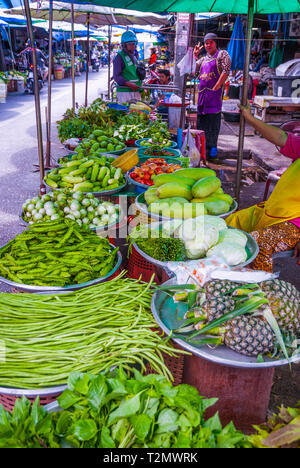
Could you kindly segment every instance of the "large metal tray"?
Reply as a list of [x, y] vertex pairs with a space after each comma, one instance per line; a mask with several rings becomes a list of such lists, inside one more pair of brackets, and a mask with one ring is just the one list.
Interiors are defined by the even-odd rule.
[[[233, 266], [233, 268], [242, 268], [252, 263], [259, 253], [259, 249], [258, 245], [255, 240], [250, 234], [243, 231], [238, 230], [247, 236], [248, 240], [246, 246], [247, 256], [247, 260], [244, 262]], [[136, 243], [132, 243], [134, 247], [140, 255], [144, 257], [149, 262], [164, 268], [168, 270], [167, 266], [167, 262], [163, 262], [154, 258], [149, 256], [138, 247]], [[229, 226], [228, 225], [228, 229], [237, 229]], [[187, 262], [190, 260], [186, 260]], [[177, 262], [172, 262], [175, 263]]]
[[[240, 368], [265, 368], [282, 366], [291, 363], [300, 362], [300, 354], [296, 355], [290, 358], [289, 363], [287, 359], [273, 359], [264, 357], [264, 362], [257, 362], [256, 357], [248, 357], [233, 351], [224, 345], [216, 347], [205, 345], [189, 344], [184, 337], [189, 335], [181, 334], [182, 338], [171, 338], [184, 349], [199, 357], [218, 364]], [[173, 298], [165, 292], [157, 290], [152, 297], [151, 307], [153, 316], [160, 327], [169, 337], [171, 330], [182, 326], [184, 315], [188, 309], [187, 304], [181, 303], [174, 303]], [[166, 285], [176, 284], [175, 278], [172, 278], [163, 284]]]
[[[147, 203], [145, 202], [144, 193], [140, 193], [136, 198], [135, 203], [137, 208], [142, 212], [147, 215], [147, 216], [160, 221], [174, 219], [157, 214], [151, 213], [148, 209]], [[218, 217], [225, 218], [236, 211], [238, 207], [238, 204], [234, 199], [229, 212], [219, 215], [218, 216]]]
[[[117, 255], [117, 259], [116, 264], [112, 270], [106, 275], [87, 282], [74, 285], [69, 285], [65, 287], [45, 286], [41, 286], [25, 284], [17, 283], [6, 278], [0, 276], [0, 281], [11, 286], [15, 288], [23, 291], [35, 293], [40, 292], [56, 292], [60, 291], [69, 292], [88, 287], [105, 281], [115, 273], [121, 265], [122, 261], [122, 255], [118, 250]], [[110, 243], [111, 248], [113, 249], [116, 247]]]

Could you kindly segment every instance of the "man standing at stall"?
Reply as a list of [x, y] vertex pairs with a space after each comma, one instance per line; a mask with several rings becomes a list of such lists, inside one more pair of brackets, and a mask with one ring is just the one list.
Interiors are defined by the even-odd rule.
[[217, 144], [221, 123], [221, 116], [222, 102], [223, 86], [230, 73], [231, 61], [228, 51], [217, 49], [217, 36], [213, 33], [208, 33], [204, 38], [204, 46], [207, 54], [198, 60], [199, 53], [203, 47], [198, 44], [194, 49], [194, 56], [197, 61], [196, 66], [196, 74], [199, 74], [199, 92], [197, 112], [197, 128], [205, 132], [206, 144], [206, 152], [207, 156], [213, 158], [217, 156]]
[[136, 46], [137, 44], [137, 38], [134, 32], [128, 30], [122, 34], [121, 43], [122, 49], [116, 56], [113, 63], [113, 78], [117, 85], [117, 100], [120, 104], [128, 102], [133, 99], [141, 100], [141, 96], [140, 92], [142, 91], [141, 85], [142, 83], [138, 73], [138, 67]]

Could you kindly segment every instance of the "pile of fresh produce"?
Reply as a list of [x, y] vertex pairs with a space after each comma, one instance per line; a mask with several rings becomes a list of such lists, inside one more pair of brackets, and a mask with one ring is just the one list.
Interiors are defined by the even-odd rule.
[[175, 224], [176, 228], [173, 234], [184, 242], [186, 253], [188, 259], [196, 259], [215, 256], [221, 257], [225, 263], [231, 266], [235, 266], [245, 262], [248, 258], [248, 254], [246, 249], [248, 238], [244, 232], [237, 229], [229, 228], [223, 219], [215, 216], [206, 215], [195, 218], [187, 219], [180, 223]]
[[113, 137], [109, 135], [107, 130], [96, 129], [90, 134], [88, 138], [83, 139], [81, 143], [75, 148], [75, 150], [80, 158], [96, 156], [100, 157], [104, 153], [109, 153], [127, 148], [125, 144], [117, 138]]
[[143, 154], [144, 156], [161, 157], [168, 157], [175, 158], [174, 153], [167, 149], [159, 146], [152, 146], [145, 150], [142, 151], [144, 151]]
[[16, 283], [41, 286], [58, 286], [62, 287], [84, 283], [107, 275], [115, 267], [118, 248], [112, 249], [107, 238], [100, 237], [93, 231], [80, 225], [75, 221], [65, 218], [41, 223], [35, 223], [22, 233], [18, 235], [7, 244], [0, 249], [0, 275]]
[[149, 147], [155, 146], [155, 147], [159, 146], [163, 148], [166, 148], [171, 147], [173, 142], [172, 141], [165, 138], [160, 135], [155, 135], [150, 138], [146, 138], [145, 140], [139, 142], [140, 146], [148, 148]]
[[149, 186], [153, 186], [154, 182], [153, 180], [156, 175], [161, 174], [167, 173], [168, 174], [172, 173], [181, 168], [180, 164], [169, 163], [162, 158], [149, 158], [138, 166], [134, 168], [134, 169], [130, 174], [130, 178], [139, 183]]
[[50, 170], [45, 177], [45, 181], [47, 185], [55, 189], [69, 188], [71, 191], [92, 192], [99, 192], [117, 189], [126, 183], [121, 168], [116, 168], [110, 163], [111, 159], [103, 155], [101, 158], [97, 159], [81, 158], [83, 159], [73, 159], [63, 163], [60, 167]]
[[254, 448], [300, 448], [300, 400], [296, 407], [286, 407], [281, 405], [278, 412], [269, 417], [267, 421], [259, 426], [255, 426], [255, 432], [247, 438]]
[[167, 125], [159, 119], [153, 123], [148, 121], [147, 114], [143, 113], [142, 116], [138, 114], [134, 113], [135, 114], [127, 114], [118, 118], [116, 126], [114, 129], [114, 137], [122, 141], [138, 140], [144, 138], [150, 138], [152, 137], [158, 141], [159, 139], [164, 140], [170, 140], [170, 134]]
[[150, 225], [144, 225], [142, 224], [135, 227], [130, 233], [128, 237], [129, 247], [129, 252], [131, 252], [132, 244], [136, 244], [143, 252], [153, 258], [163, 262], [174, 261], [182, 261], [187, 259], [184, 242], [180, 239], [168, 235], [169, 233], [158, 224], [153, 223]]
[[80, 225], [94, 229], [104, 227], [108, 225], [118, 223], [120, 214], [120, 205], [109, 202], [103, 202], [96, 198], [93, 194], [89, 193], [85, 195], [81, 192], [70, 192], [68, 188], [61, 191], [55, 191], [26, 200], [22, 207], [22, 219], [29, 224], [64, 218], [68, 218], [74, 220]]
[[155, 259], [166, 262], [171, 261], [176, 261], [193, 260], [207, 257], [216, 256], [220, 257], [225, 263], [231, 266], [236, 266], [242, 264], [247, 260], [248, 256], [247, 246], [248, 238], [246, 234], [239, 230], [227, 227], [226, 222], [221, 218], [208, 215], [204, 215], [196, 218], [192, 218], [184, 220], [175, 219], [170, 221], [166, 221], [149, 225], [139, 225], [132, 230], [128, 236], [130, 244], [134, 243], [145, 253]]
[[204, 168], [188, 168], [176, 170], [173, 174], [160, 174], [153, 178], [154, 187], [148, 189], [144, 195], [150, 213], [161, 215], [165, 217], [176, 218], [189, 218], [199, 216], [204, 214], [219, 215], [229, 212], [233, 200], [230, 195], [223, 193], [220, 180], [212, 169]]
[[40, 406], [37, 398], [32, 407], [29, 400], [24, 397], [16, 402], [15, 409], [11, 415], [2, 408], [0, 412], [1, 422], [2, 420], [0, 448], [110, 448], [166, 448], [252, 448], [246, 435], [236, 430], [232, 422], [223, 427], [217, 412], [209, 419], [205, 418], [205, 410], [216, 403], [216, 398], [203, 398], [193, 386], [182, 384], [175, 387], [165, 378], [155, 374], [143, 375], [134, 368], [133, 375], [128, 374], [120, 367], [113, 372], [96, 375], [89, 373], [71, 372], [68, 381], [68, 387], [58, 398], [60, 409], [52, 413], [47, 413], [46, 409]]
[[287, 359], [292, 355], [299, 353], [300, 321], [299, 313], [300, 307], [300, 293], [294, 285], [279, 279], [273, 279], [254, 284], [239, 283], [228, 280], [215, 280], [207, 282], [202, 290], [196, 295], [196, 299], [186, 315], [187, 321], [182, 323], [177, 332], [184, 333], [193, 332], [186, 340], [191, 343], [203, 344], [209, 337], [209, 343], [224, 344], [235, 352], [248, 356], [258, 356], [259, 361], [263, 362], [264, 357], [283, 357]]
[[[18, 294], [0, 293], [1, 340], [5, 345], [5, 365], [0, 366], [0, 386], [30, 389], [45, 388], [56, 385], [66, 384], [71, 371], [98, 373], [119, 365], [127, 369], [139, 365], [145, 372], [147, 362], [154, 371], [171, 379], [173, 378], [164, 362], [161, 352], [174, 358], [186, 352], [174, 348], [168, 338], [162, 337], [157, 330], [157, 325], [151, 313], [151, 281], [147, 284], [131, 279], [122, 277], [125, 273], [109, 281], [66, 294]], [[94, 397], [99, 401], [101, 392], [95, 391]]]
[[86, 138], [95, 130], [101, 128], [106, 129], [107, 134], [109, 132], [113, 133], [112, 127], [115, 125], [114, 118], [111, 111], [106, 104], [100, 99], [96, 99], [90, 106], [86, 107], [80, 106], [78, 110], [68, 109], [65, 113], [62, 120], [57, 121], [57, 129], [59, 138], [61, 142], [65, 141], [72, 138]]

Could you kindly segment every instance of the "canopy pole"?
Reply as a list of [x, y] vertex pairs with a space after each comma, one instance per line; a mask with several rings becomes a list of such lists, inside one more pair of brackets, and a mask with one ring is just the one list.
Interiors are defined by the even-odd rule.
[[[242, 99], [241, 103], [244, 107], [247, 103], [249, 73], [250, 56], [252, 36], [252, 32], [254, 11], [254, 0], [249, 0], [248, 5], [248, 17], [247, 26], [246, 43], [245, 58], [243, 74]], [[239, 134], [238, 151], [237, 165], [236, 180], [236, 192], [235, 194], [238, 205], [240, 201], [240, 189], [242, 173], [243, 152], [244, 146], [245, 124], [245, 118], [241, 113], [240, 118]]]
[[40, 193], [41, 195], [46, 193], [46, 188], [44, 182], [44, 168], [43, 147], [43, 143], [42, 128], [41, 119], [40, 96], [38, 82], [37, 64], [36, 49], [34, 38], [30, 8], [29, 4], [29, 0], [24, 0], [25, 13], [26, 17], [28, 33], [31, 44], [33, 61], [34, 88], [35, 105], [36, 121], [37, 132], [38, 148], [39, 163], [40, 179]]
[[51, 107], [52, 85], [52, 71], [53, 53], [52, 49], [53, 45], [53, 36], [52, 38], [53, 30], [53, 0], [49, 0], [49, 39], [48, 62], [48, 94], [47, 117], [47, 134], [46, 151], [45, 164], [46, 168], [50, 168], [51, 164], [50, 159], [51, 161]]
[[71, 48], [72, 74], [72, 107], [75, 112], [75, 55], [74, 36], [74, 5], [72, 2], [71, 7]]
[[[184, 76], [182, 92], [182, 102], [181, 106], [180, 123], [180, 128], [183, 129], [185, 125], [185, 119], [186, 109], [185, 104], [186, 88], [188, 74], [185, 74]], [[192, 39], [194, 26], [194, 22], [195, 14], [190, 14], [189, 17], [189, 27], [187, 43], [187, 47], [186, 51], [188, 51], [188, 49], [192, 44]]]
[[87, 51], [86, 70], [86, 76], [85, 95], [85, 107], [87, 107], [88, 103], [88, 78], [89, 72], [90, 52], [90, 13], [88, 13], [87, 22]]
[[110, 85], [111, 75], [111, 33], [112, 29], [111, 25], [108, 25], [108, 100], [110, 100], [114, 97], [112, 96], [111, 95], [111, 89]]

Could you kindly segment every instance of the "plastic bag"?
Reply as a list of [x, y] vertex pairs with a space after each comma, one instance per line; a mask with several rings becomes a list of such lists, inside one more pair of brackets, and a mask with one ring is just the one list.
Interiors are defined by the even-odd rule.
[[195, 284], [202, 287], [207, 282], [213, 279], [225, 280], [225, 279], [237, 282], [256, 283], [277, 278], [279, 274], [277, 273], [270, 273], [262, 271], [256, 271], [246, 268], [231, 267], [224, 262], [223, 258], [216, 256], [212, 257], [182, 262], [167, 262], [167, 268], [171, 273], [175, 274], [176, 280], [176, 284]]
[[[180, 124], [181, 108], [181, 106], [177, 107], [169, 107], [168, 110], [168, 124], [170, 129], [175, 129], [179, 128]], [[173, 93], [169, 98], [168, 102], [171, 104], [181, 104], [182, 101], [180, 97]]]
[[181, 149], [183, 156], [188, 157], [189, 157], [189, 167], [199, 167], [200, 163], [201, 155], [196, 145], [195, 140], [195, 139], [192, 134], [190, 126], [189, 126], [184, 139]]
[[182, 76], [186, 74], [193, 74], [195, 73], [196, 65], [196, 60], [195, 60], [192, 47], [189, 47], [186, 54], [182, 59], [177, 65], [178, 68], [180, 72], [180, 76]]

